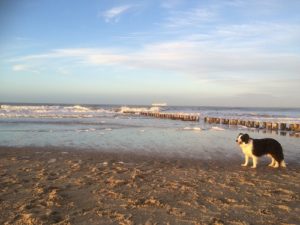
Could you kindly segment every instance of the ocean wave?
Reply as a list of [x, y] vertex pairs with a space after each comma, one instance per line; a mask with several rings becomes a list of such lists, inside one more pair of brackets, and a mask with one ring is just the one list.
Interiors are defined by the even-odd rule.
[[160, 107], [155, 107], [157, 106], [148, 108], [146, 107], [131, 107], [123, 106], [119, 108], [118, 112], [121, 113], [125, 113], [140, 114], [142, 112], [158, 112], [160, 111]]
[[[136, 106], [88, 105], [82, 105], [78, 104], [70, 105], [62, 105], [58, 104], [54, 105], [49, 104], [31, 104], [33, 105], [25, 104], [2, 104], [0, 107], [0, 118], [52, 118], [56, 119], [67, 118], [86, 118], [115, 117], [116, 119], [124, 117], [124, 114], [128, 114], [139, 115], [143, 112], [161, 112], [162, 109], [167, 113], [197, 113], [200, 117], [200, 119], [204, 119], [204, 117], [213, 117], [227, 119], [233, 119], [249, 121], [268, 122], [273, 122], [290, 124], [295, 123], [300, 123], [300, 109], [295, 108], [293, 109], [274, 109], [268, 108], [264, 109], [260, 108], [235, 108], [213, 107], [176, 107], [174, 106], [166, 108], [141, 106]], [[128, 119], [132, 119], [134, 117], [128, 117]]]
[[64, 110], [69, 110], [73, 112], [88, 112], [92, 111], [90, 108], [81, 106], [80, 105], [76, 105], [74, 106], [64, 107]]
[[106, 114], [116, 114], [111, 108], [92, 107], [77, 105], [70, 106], [64, 105], [1, 105], [0, 110], [0, 118], [90, 118], [100, 116]]

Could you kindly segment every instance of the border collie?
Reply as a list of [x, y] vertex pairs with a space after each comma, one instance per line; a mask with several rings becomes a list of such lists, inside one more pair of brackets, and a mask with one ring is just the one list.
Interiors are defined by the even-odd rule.
[[236, 141], [241, 148], [245, 156], [245, 163], [240, 165], [244, 166], [248, 166], [249, 158], [252, 158], [253, 163], [252, 168], [256, 168], [258, 161], [258, 157], [260, 157], [264, 155], [268, 155], [271, 159], [272, 160], [270, 164], [268, 166], [275, 168], [282, 167], [286, 167], [286, 165], [284, 161], [284, 157], [282, 147], [280, 143], [274, 139], [270, 138], [258, 139], [253, 139], [247, 134], [240, 133], [237, 138]]

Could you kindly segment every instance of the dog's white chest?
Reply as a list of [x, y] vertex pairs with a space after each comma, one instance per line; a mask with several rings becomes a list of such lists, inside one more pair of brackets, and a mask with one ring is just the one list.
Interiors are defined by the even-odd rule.
[[252, 156], [253, 154], [252, 155], [253, 146], [253, 142], [251, 139], [248, 144], [243, 143], [239, 146], [241, 147], [244, 154], [248, 156]]

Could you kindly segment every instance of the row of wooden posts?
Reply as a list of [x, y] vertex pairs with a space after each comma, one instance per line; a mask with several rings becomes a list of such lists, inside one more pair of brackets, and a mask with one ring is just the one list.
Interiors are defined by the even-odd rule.
[[208, 123], [220, 124], [231, 125], [240, 125], [245, 126], [250, 128], [254, 128], [272, 130], [290, 131], [294, 131], [299, 132], [300, 130], [300, 124], [294, 123], [286, 123], [270, 122], [252, 121], [236, 119], [217, 118], [215, 117], [204, 117], [204, 121]]
[[[216, 124], [233, 125], [239, 125], [251, 128], [263, 129], [270, 130], [291, 131], [300, 132], [300, 124], [294, 123], [290, 123], [268, 122], [256, 121], [246, 120], [236, 119], [232, 119], [213, 117], [204, 117], [204, 122], [212, 124], [212, 123]], [[149, 112], [143, 111], [145, 112], [140, 112], [140, 115], [153, 117], [165, 119], [169, 119], [187, 121], [199, 121], [200, 119], [199, 115], [183, 113], [175, 113], [153, 112]]]
[[199, 121], [199, 116], [197, 115], [192, 114], [176, 113], [169, 113], [151, 112], [141, 112], [140, 115], [146, 116], [157, 117], [155, 118], [171, 119], [175, 120], [190, 121]]

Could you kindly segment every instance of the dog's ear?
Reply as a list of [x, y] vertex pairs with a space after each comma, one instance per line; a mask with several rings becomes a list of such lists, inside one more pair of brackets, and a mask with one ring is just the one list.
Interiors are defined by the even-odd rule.
[[244, 143], [248, 144], [250, 137], [248, 134], [243, 134], [241, 138]]

